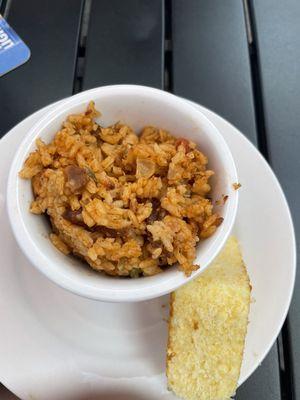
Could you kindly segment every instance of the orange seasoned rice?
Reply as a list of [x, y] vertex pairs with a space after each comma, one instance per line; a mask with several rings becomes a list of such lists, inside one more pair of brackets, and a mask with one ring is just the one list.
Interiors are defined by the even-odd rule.
[[175, 263], [188, 275], [200, 266], [194, 264], [197, 242], [206, 239], [214, 233], [222, 221], [221, 217], [213, 211], [212, 201], [207, 197], [211, 189], [209, 181], [214, 172], [207, 168], [208, 159], [193, 143], [185, 139], [177, 139], [165, 130], [150, 126], [144, 127], [139, 135], [129, 126], [120, 123], [107, 127], [102, 127], [95, 121], [99, 114], [92, 101], [84, 113], [69, 116], [50, 143], [46, 145], [40, 138], [36, 142], [37, 149], [29, 155], [20, 174], [20, 178], [31, 179], [34, 197], [29, 210], [35, 214], [48, 214], [53, 230], [50, 235], [51, 242], [64, 254], [73, 254], [83, 259], [94, 269], [111, 275], [137, 277], [157, 274], [167, 267]]

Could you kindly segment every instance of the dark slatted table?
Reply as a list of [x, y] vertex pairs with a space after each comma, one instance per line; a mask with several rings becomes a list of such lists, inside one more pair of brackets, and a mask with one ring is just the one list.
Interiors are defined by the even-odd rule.
[[[200, 103], [223, 116], [239, 128], [261, 151], [271, 164], [283, 186], [291, 206], [297, 233], [300, 229], [299, 191], [300, 151], [300, 111], [300, 0], [225, 0], [71, 0], [0, 0], [0, 11], [30, 47], [32, 55], [28, 63], [0, 79], [1, 106], [0, 111], [0, 136], [4, 134], [18, 122], [36, 110], [54, 101], [95, 86], [120, 83], [142, 84], [161, 88]], [[280, 336], [261, 366], [239, 389], [236, 396], [237, 400], [300, 400], [300, 279], [298, 275], [292, 306]], [[0, 391], [0, 399], [7, 400], [16, 398], [3, 387]]]

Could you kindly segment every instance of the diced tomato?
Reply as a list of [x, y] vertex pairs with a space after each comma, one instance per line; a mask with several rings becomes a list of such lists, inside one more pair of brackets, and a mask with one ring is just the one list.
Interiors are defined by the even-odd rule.
[[184, 148], [186, 153], [190, 150], [189, 141], [183, 138], [178, 138], [180, 139], [177, 139], [175, 143], [175, 144], [177, 150], [180, 145], [182, 145]]

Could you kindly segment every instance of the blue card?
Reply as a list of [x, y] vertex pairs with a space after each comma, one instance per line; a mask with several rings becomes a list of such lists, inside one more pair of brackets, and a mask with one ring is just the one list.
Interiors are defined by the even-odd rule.
[[16, 33], [9, 25], [4, 18], [0, 14], [0, 77], [15, 68], [21, 65], [27, 61], [30, 57], [30, 51], [29, 49]]

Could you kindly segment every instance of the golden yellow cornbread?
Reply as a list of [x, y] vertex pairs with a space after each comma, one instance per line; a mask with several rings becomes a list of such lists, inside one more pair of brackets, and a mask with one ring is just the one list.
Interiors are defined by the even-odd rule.
[[248, 276], [236, 238], [231, 237], [218, 257], [200, 276], [175, 292], [171, 296], [170, 320], [169, 325], [169, 339], [167, 351], [167, 370], [168, 386], [178, 396], [187, 400], [223, 400], [228, 399], [235, 393], [240, 372], [248, 321], [251, 288]]

